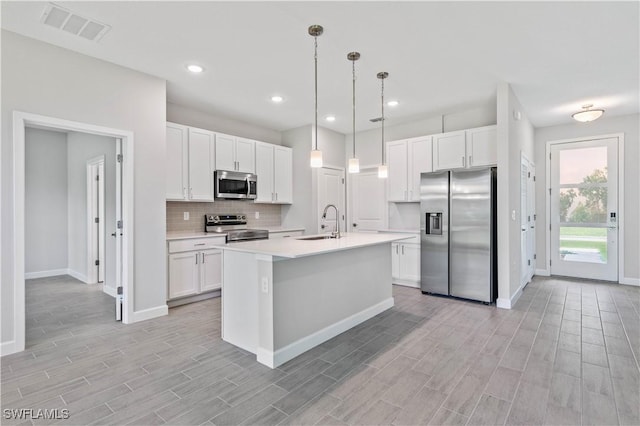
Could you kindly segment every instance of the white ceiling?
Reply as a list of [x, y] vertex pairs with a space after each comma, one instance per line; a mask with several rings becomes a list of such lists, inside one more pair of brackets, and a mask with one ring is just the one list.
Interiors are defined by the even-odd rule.
[[[237, 119], [281, 131], [313, 122], [313, 38], [307, 34], [308, 25], [319, 24], [326, 30], [319, 39], [319, 118], [333, 112], [338, 118], [333, 124], [322, 121], [321, 125], [343, 133], [351, 132], [351, 63], [345, 56], [354, 49], [363, 55], [357, 63], [357, 130], [379, 127], [368, 119], [380, 116], [380, 82], [375, 75], [382, 70], [390, 73], [385, 83], [386, 98], [400, 100], [400, 106], [387, 109], [388, 125], [455, 111], [467, 107], [494, 104], [497, 84], [501, 81], [509, 82], [535, 127], [571, 122], [570, 115], [587, 102], [606, 109], [607, 116], [639, 113], [640, 37], [639, 2], [186, 2], [56, 2], [60, 6], [113, 27], [100, 42], [92, 42], [40, 23], [47, 2], [2, 2], [2, 28], [166, 79], [169, 101], [221, 116]], [[192, 61], [202, 64], [207, 72], [192, 76], [184, 67]], [[280, 93], [286, 101], [275, 106], [269, 98]]]

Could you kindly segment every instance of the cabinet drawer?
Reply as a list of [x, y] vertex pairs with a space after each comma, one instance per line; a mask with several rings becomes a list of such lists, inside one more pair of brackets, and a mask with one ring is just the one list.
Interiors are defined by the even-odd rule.
[[269, 239], [287, 238], [301, 236], [303, 235], [303, 231], [292, 231], [288, 232], [270, 232], [269, 235]]
[[217, 245], [224, 244], [225, 242], [225, 237], [213, 237], [209, 238], [200, 238], [188, 239], [169, 241], [168, 249], [169, 253], [183, 252], [187, 251], [202, 250], [212, 248]]

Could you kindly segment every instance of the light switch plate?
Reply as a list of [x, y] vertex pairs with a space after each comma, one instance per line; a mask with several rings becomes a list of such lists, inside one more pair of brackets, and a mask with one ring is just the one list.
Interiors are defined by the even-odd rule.
[[183, 212], [183, 218], [185, 221], [189, 220], [190, 215], [189, 212]]
[[260, 217], [260, 213], [261, 212], [257, 211], [255, 213], [255, 219], [259, 219]]
[[511, 218], [514, 222], [516, 219], [516, 210], [514, 210], [516, 209], [512, 210], [511, 214]]
[[261, 289], [263, 293], [268, 294], [269, 290], [269, 282], [267, 277], [263, 277], [261, 283]]

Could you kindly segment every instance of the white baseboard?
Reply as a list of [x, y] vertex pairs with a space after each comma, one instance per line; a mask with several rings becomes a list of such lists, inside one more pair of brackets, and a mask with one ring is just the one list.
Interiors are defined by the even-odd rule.
[[535, 275], [542, 276], [550, 276], [550, 271], [547, 269], [536, 269], [535, 271]]
[[274, 352], [258, 347], [257, 354], [257, 361], [272, 368], [275, 368], [316, 346], [340, 334], [394, 306], [394, 300], [392, 296], [375, 305], [363, 310], [344, 319], [328, 326], [310, 335], [296, 341]]
[[139, 311], [134, 311], [131, 316], [129, 323], [133, 323], [143, 321], [154, 318], [168, 315], [168, 307], [167, 304]]
[[21, 349], [17, 348], [15, 339], [11, 341], [9, 341], [0, 343], [0, 356], [10, 355], [11, 354], [15, 353], [20, 352], [25, 349]]
[[415, 281], [399, 279], [393, 279], [392, 284], [397, 285], [414, 288], [420, 288], [420, 283]]
[[103, 284], [103, 292], [114, 298], [117, 296], [117, 289], [112, 287], [108, 287], [108, 286]]
[[32, 279], [50, 277], [54, 276], [67, 275], [69, 269], [65, 268], [63, 269], [47, 270], [43, 271], [29, 272], [25, 272], [24, 277], [26, 279]]
[[626, 277], [622, 277], [619, 281], [620, 285], [621, 284], [636, 286], [640, 286], [640, 278], [634, 278]]
[[66, 273], [74, 278], [78, 279], [78, 280], [88, 284], [88, 278], [87, 276], [76, 271], [71, 269], [68, 269]]
[[521, 286], [514, 294], [511, 298], [507, 299], [508, 298], [498, 298], [496, 301], [496, 305], [498, 308], [507, 309], [512, 309], [512, 308], [516, 303], [519, 299], [522, 294], [523, 290], [523, 286]]

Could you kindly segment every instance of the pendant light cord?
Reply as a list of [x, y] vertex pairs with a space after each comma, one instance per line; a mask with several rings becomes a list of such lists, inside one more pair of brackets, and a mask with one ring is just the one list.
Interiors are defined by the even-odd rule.
[[317, 63], [318, 65], [317, 48], [317, 36], [314, 36], [314, 61], [315, 83], [315, 89], [314, 87], [315, 93], [315, 150], [317, 150], [318, 142], [318, 83], [318, 70]]
[[355, 124], [356, 114], [356, 106], [355, 104], [356, 100], [355, 93], [356, 82], [355, 71], [355, 60], [353, 60], [352, 63], [353, 88], [353, 100], [352, 104], [353, 106], [352, 110], [353, 114], [353, 158], [357, 157], [355, 153], [356, 147]]
[[382, 124], [381, 128], [382, 130], [382, 162], [383, 166], [385, 164], [385, 160], [384, 133], [384, 123], [385, 119], [384, 114], [384, 78], [385, 77], [381, 78], [381, 114], [382, 120], [381, 118]]

